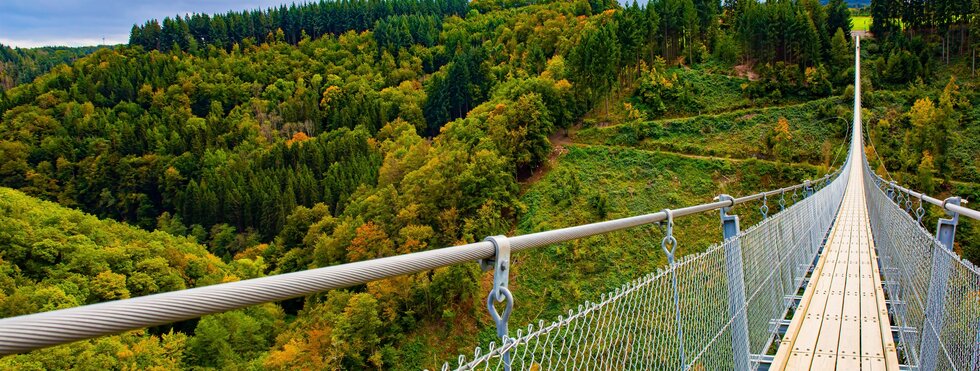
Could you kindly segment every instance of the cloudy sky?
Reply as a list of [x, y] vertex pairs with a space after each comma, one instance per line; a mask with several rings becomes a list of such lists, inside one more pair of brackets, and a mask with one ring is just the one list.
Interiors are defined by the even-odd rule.
[[150, 19], [189, 13], [223, 13], [229, 10], [264, 8], [285, 3], [304, 2], [295, 0], [0, 0], [0, 44], [21, 47], [52, 46], [81, 46], [101, 44], [104, 37], [106, 44], [126, 43], [132, 26]]

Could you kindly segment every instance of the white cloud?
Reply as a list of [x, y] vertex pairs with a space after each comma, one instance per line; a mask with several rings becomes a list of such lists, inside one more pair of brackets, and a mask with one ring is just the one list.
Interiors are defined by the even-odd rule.
[[0, 0], [0, 43], [18, 47], [59, 46], [81, 46], [100, 45], [104, 36], [106, 44], [127, 43], [131, 27], [135, 24], [141, 24], [150, 19], [159, 19], [196, 12], [207, 13], [222, 13], [232, 10], [260, 9], [285, 3], [301, 3], [307, 0], [33, 0]]
[[73, 38], [49, 38], [33, 40], [31, 39], [11, 39], [0, 37], [0, 44], [13, 47], [26, 48], [30, 48], [46, 46], [64, 46], [75, 47], [82, 46], [111, 45], [128, 43], [128, 36], [105, 37], [105, 42], [100, 38], [89, 38], [85, 37]]

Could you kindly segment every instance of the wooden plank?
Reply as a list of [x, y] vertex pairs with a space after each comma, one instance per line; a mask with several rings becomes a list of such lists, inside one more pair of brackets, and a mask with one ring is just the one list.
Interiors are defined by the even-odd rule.
[[[879, 357], [861, 357], [860, 369], [863, 371], [881, 371], [890, 370], [886, 366], [884, 359]], [[892, 370], [898, 370], [896, 368]]]
[[[861, 349], [861, 355], [867, 361], [869, 366], [874, 365], [885, 367], [883, 359], [884, 353], [882, 344], [883, 336], [881, 332], [879, 304], [877, 293], [881, 291], [880, 280], [876, 280], [877, 274], [876, 261], [872, 259], [873, 248], [869, 235], [865, 234], [862, 239], [867, 247], [862, 255], [862, 261], [868, 261], [863, 264], [861, 279]], [[884, 318], [887, 322], [887, 309]], [[890, 333], [884, 335], [891, 336]]]
[[853, 215], [850, 220], [852, 229], [849, 239], [849, 254], [848, 271], [846, 276], [840, 338], [837, 351], [841, 369], [854, 369], [860, 367], [861, 335], [861, 287], [862, 281], [860, 280], [862, 264], [859, 230], [861, 226], [853, 224], [861, 221], [858, 215]]
[[816, 353], [813, 358], [811, 365], [805, 369], [818, 370], [835, 370], [837, 362], [836, 358], [836, 354], [832, 353]]
[[[855, 355], [848, 355], [838, 354], [836, 358], [836, 369], [843, 370], [858, 370], [862, 368], [862, 362], [860, 357]], [[811, 368], [814, 370], [821, 370], [818, 368]]]
[[880, 369], [887, 370], [899, 370], [899, 365], [896, 346], [891, 331], [891, 326], [889, 318], [880, 276], [880, 270], [877, 264], [877, 255], [873, 246], [873, 242], [870, 236], [870, 225], [868, 240], [872, 247], [869, 251], [869, 256], [872, 262], [872, 272], [871, 276], [874, 287], [874, 295], [878, 317], [879, 333], [882, 339], [881, 343], [884, 356], [884, 366]]
[[[841, 217], [839, 225], [843, 232], [839, 236], [839, 249], [838, 260], [834, 274], [830, 281], [830, 289], [827, 293], [826, 303], [823, 314], [823, 322], [819, 329], [819, 336], [815, 347], [817, 353], [827, 353], [832, 355], [831, 359], [836, 363], [842, 334], [860, 330], [852, 327], [844, 329], [844, 306], [846, 295], [848, 291], [848, 274], [854, 269], [853, 265], [852, 242], [854, 236], [853, 219], [854, 215], [852, 210], [853, 198], [848, 198], [845, 204], [848, 208], [846, 213]], [[819, 369], [827, 367], [822, 365]]]
[[855, 167], [852, 172], [842, 205], [831, 231], [829, 238], [796, 314], [778, 350], [773, 369], [854, 370], [898, 370], [897, 354], [891, 334], [874, 244], [871, 235], [863, 178]]
[[[833, 272], [839, 250], [836, 236], [840, 233], [836, 228], [832, 228], [828, 242], [819, 258], [792, 320], [782, 340], [772, 363], [774, 369], [808, 369], [813, 357], [813, 346], [800, 347], [796, 343], [813, 344], [819, 334], [819, 324], [826, 299], [827, 284], [821, 280], [825, 272]], [[811, 308], [822, 308], [819, 312], [815, 311], [811, 312]], [[817, 331], [803, 329], [811, 329], [817, 326]], [[818, 286], [825, 287], [822, 291]], [[802, 339], [798, 338], [802, 335]]]

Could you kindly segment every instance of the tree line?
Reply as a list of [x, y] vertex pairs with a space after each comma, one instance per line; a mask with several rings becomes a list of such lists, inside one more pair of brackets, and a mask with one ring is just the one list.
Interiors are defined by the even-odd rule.
[[0, 44], [0, 92], [11, 88], [16, 85], [26, 83], [49, 71], [56, 66], [71, 62], [93, 52], [99, 48], [94, 46], [86, 47], [50, 47], [28, 48], [16, 48]]
[[[902, 39], [925, 36], [938, 38], [939, 59], [942, 63], [949, 64], [952, 57], [959, 56], [970, 56], [973, 65], [971, 68], [975, 71], [976, 50], [980, 45], [980, 9], [980, 3], [968, 0], [906, 1], [887, 0], [872, 0], [870, 7], [870, 13], [873, 19], [870, 31], [882, 38], [900, 37], [892, 41], [899, 47], [894, 53], [918, 49], [915, 45], [910, 45], [911, 40], [902, 41]], [[901, 63], [912, 64], [917, 62], [906, 56]], [[918, 64], [924, 64], [926, 58], [920, 54]], [[904, 57], [898, 54], [898, 58]]]
[[320, 1], [245, 11], [230, 11], [224, 14], [211, 15], [198, 13], [164, 18], [161, 22], [153, 18], [142, 25], [134, 25], [131, 30], [129, 43], [134, 46], [138, 45], [147, 50], [179, 50], [192, 52], [212, 46], [219, 48], [229, 48], [236, 43], [243, 43], [248, 38], [253, 43], [263, 42], [280, 31], [285, 42], [296, 44], [305, 36], [316, 38], [328, 34], [341, 34], [348, 31], [362, 31], [372, 28], [376, 22], [390, 16], [405, 15], [432, 15], [440, 17], [451, 15], [465, 15], [468, 10], [468, 2], [464, 0], [320, 0]]

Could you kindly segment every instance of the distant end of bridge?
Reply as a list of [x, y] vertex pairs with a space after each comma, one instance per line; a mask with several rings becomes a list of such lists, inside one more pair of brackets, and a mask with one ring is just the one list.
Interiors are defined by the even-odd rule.
[[[794, 315], [783, 337], [770, 369], [777, 370], [899, 370], [899, 361], [890, 321], [876, 250], [869, 219], [863, 166], [852, 166], [846, 174], [847, 186], [840, 209], [805, 290], [796, 307]], [[855, 48], [855, 86], [854, 119], [850, 163], [864, 164], [863, 153], [860, 90], [860, 46]], [[860, 39], [854, 40], [859, 45]]]

